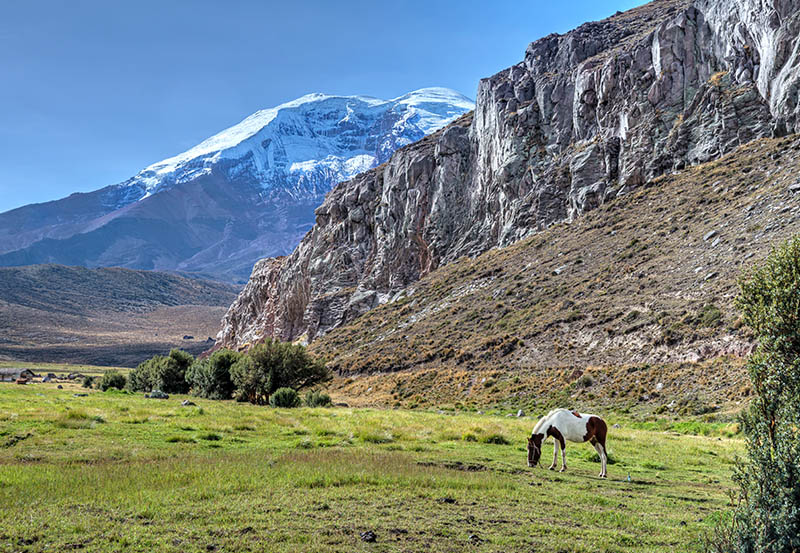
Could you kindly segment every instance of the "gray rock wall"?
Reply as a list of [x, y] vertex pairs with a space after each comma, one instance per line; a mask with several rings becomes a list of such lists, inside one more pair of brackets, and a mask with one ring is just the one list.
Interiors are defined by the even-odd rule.
[[225, 317], [216, 347], [243, 347], [270, 335], [285, 340], [312, 339], [392, 298], [430, 271], [461, 256], [478, 254], [490, 248], [507, 245], [560, 221], [567, 221], [662, 174], [716, 158], [753, 139], [800, 130], [797, 69], [800, 2], [784, 0], [659, 0], [600, 22], [588, 23], [565, 35], [551, 35], [529, 45], [523, 62], [480, 82], [475, 112], [420, 142], [396, 152], [387, 163], [335, 188], [317, 211], [316, 224], [292, 255], [279, 261], [261, 261], [254, 269], [251, 281]]

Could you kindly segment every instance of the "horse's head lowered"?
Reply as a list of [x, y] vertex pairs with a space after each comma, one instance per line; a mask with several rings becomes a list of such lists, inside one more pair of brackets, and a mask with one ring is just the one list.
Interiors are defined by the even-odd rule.
[[528, 466], [531, 467], [538, 465], [541, 455], [541, 450], [543, 438], [543, 434], [534, 434], [528, 438], [527, 452], [528, 456]]

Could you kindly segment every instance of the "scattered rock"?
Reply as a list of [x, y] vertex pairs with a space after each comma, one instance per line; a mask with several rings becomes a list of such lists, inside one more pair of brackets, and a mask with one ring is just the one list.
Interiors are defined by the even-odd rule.
[[474, 545], [478, 545], [482, 543], [484, 541], [476, 534], [473, 534], [469, 535], [468, 540]]
[[710, 239], [715, 237], [719, 233], [715, 230], [712, 230], [707, 233], [703, 236], [703, 240], [706, 241], [710, 240]]
[[63, 387], [60, 383], [57, 387], [57, 389], [63, 389]]
[[524, 411], [521, 409], [517, 412], [516, 416], [519, 418], [520, 417], [524, 417], [525, 415]]
[[187, 400], [182, 401], [181, 405], [184, 406], [195, 406], [197, 405], [193, 402], [187, 399]]
[[194, 338], [194, 336], [190, 335], [184, 335], [183, 338], [183, 340], [193, 340]]
[[611, 427], [615, 429], [621, 428], [621, 426], [617, 423], [616, 423]]
[[360, 537], [362, 541], [372, 543], [372, 542], [376, 542], [377, 538], [376, 534], [372, 531], [367, 531], [360, 534]]
[[159, 390], [154, 390], [149, 393], [150, 394], [145, 393], [145, 398], [154, 399], [168, 399], [169, 395]]
[[89, 395], [86, 393], [75, 393], [74, 392], [73, 397], [86, 397]]
[[337, 407], [349, 407], [349, 404], [348, 404], [344, 402], [339, 402], [332, 404]]
[[794, 192], [792, 193], [800, 192], [800, 182], [798, 182], [788, 187], [789, 192]]
[[557, 268], [553, 270], [552, 274], [557, 276], [558, 275], [559, 275], [568, 267], [565, 265], [562, 266]]
[[716, 272], [710, 272], [704, 277], [704, 281], [707, 281], [716, 277], [719, 274]]
[[437, 502], [444, 504], [454, 504], [457, 502], [456, 499], [449, 497], [442, 497], [437, 500]]

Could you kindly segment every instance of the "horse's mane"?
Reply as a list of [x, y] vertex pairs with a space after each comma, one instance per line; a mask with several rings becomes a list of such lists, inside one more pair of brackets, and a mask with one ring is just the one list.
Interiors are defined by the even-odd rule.
[[552, 410], [546, 415], [541, 418], [537, 423], [532, 431], [532, 435], [540, 432], [542, 426], [554, 415], [557, 413], [557, 412], [567, 410], [563, 408], [557, 408]]

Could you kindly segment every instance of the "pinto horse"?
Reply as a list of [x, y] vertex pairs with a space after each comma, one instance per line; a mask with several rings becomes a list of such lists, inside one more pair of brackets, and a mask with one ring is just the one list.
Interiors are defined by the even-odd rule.
[[555, 471], [559, 447], [561, 451], [562, 464], [560, 472], [564, 472], [566, 468], [565, 453], [565, 440], [581, 443], [588, 441], [592, 444], [600, 456], [601, 464], [600, 478], [606, 478], [607, 457], [606, 446], [607, 426], [603, 419], [597, 416], [561, 408], [552, 411], [538, 421], [528, 439], [528, 466], [532, 467], [538, 465], [541, 455], [543, 442], [551, 435], [555, 440], [553, 464], [548, 468]]

